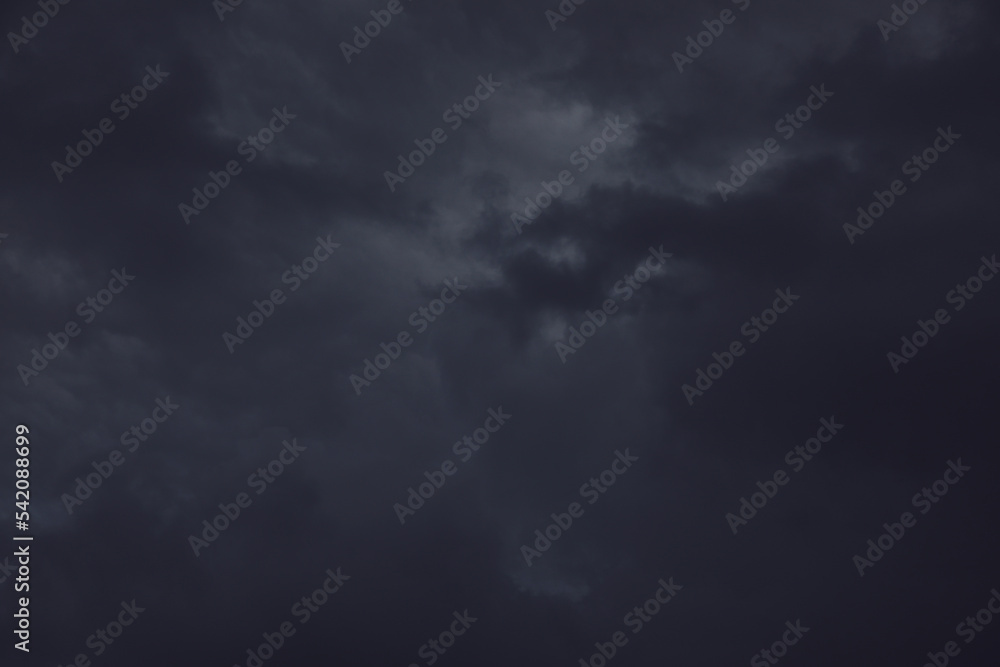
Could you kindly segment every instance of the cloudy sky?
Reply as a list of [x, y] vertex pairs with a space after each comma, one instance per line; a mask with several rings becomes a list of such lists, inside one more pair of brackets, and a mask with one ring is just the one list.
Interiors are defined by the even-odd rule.
[[[1000, 9], [991, 1], [802, 3], [783, 0], [508, 2], [182, 0], [164, 3], [15, 1], [0, 10], [6, 43], [0, 49], [0, 257], [2, 308], [3, 523], [9, 545], [0, 552], [5, 664], [46, 665], [567, 665], [924, 665], [936, 654], [960, 666], [994, 665], [1000, 652], [1000, 626], [985, 624], [1000, 607], [996, 437], [998, 282], [996, 71]], [[28, 428], [30, 506], [14, 506], [17, 425]], [[30, 597], [30, 654], [16, 648], [14, 612]], [[29, 591], [17, 592], [15, 549], [30, 544]]]

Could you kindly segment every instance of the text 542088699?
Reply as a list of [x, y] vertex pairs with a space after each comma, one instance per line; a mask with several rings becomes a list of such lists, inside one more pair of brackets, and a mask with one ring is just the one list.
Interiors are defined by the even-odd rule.
[[13, 539], [17, 545], [14, 554], [17, 564], [17, 574], [14, 585], [14, 591], [26, 594], [17, 600], [16, 612], [13, 614], [17, 624], [14, 633], [19, 641], [15, 642], [15, 648], [29, 653], [30, 630], [29, 599], [27, 594], [30, 589], [30, 542], [33, 538], [25, 534], [28, 530], [30, 518], [29, 509], [29, 474], [30, 456], [29, 427], [20, 423], [15, 429], [16, 478], [15, 485], [15, 526], [20, 534], [15, 534]]

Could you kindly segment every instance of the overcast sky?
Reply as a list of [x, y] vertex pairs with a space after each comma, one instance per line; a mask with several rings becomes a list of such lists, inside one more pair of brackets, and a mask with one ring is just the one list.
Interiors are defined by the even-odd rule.
[[[14, 649], [14, 541], [0, 552], [5, 664], [189, 665], [254, 666], [266, 632], [280, 647], [263, 665], [581, 665], [638, 665], [923, 665], [954, 641], [950, 665], [994, 665], [1000, 652], [1000, 624], [968, 626], [1000, 587], [995, 416], [1000, 253], [995, 75], [1000, 9], [988, 0], [804, 3], [787, 0], [504, 2], [183, 0], [165, 3], [13, 1], [1, 9], [0, 267], [3, 435], [12, 451], [18, 423], [30, 428], [30, 530], [14, 530], [15, 451], [2, 460], [5, 534], [30, 535], [30, 655]], [[306, 614], [306, 600], [326, 584], [330, 599]]]

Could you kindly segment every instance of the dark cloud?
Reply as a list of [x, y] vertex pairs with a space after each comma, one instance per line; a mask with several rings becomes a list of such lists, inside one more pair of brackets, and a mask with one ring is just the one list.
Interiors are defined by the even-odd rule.
[[[477, 619], [435, 663], [580, 664], [622, 630], [629, 640], [608, 663], [709, 665], [750, 661], [799, 619], [809, 630], [782, 660], [813, 664], [921, 664], [954, 639], [962, 649], [954, 664], [993, 665], [999, 640], [989, 625], [967, 645], [955, 626], [983, 607], [998, 583], [993, 419], [997, 285], [986, 281], [971, 299], [953, 296], [1000, 248], [992, 186], [998, 174], [992, 67], [1000, 9], [987, 2], [926, 3], [885, 41], [876, 22], [890, 17], [893, 5], [770, 3], [583, 3], [553, 31], [545, 14], [560, 3], [409, 2], [347, 63], [341, 45], [387, 4], [241, 3], [220, 20], [211, 1], [154, 6], [69, 2], [23, 47], [0, 51], [4, 160], [0, 160], [5, 364], [3, 424], [31, 426], [31, 655], [4, 648], [22, 662], [69, 665], [80, 652], [99, 664], [247, 663], [247, 652], [289, 620], [296, 630], [267, 664], [431, 664], [425, 646], [465, 611]], [[907, 510], [917, 521], [861, 578], [852, 559]], [[726, 518], [781, 469], [791, 478], [734, 536]], [[116, 126], [60, 183], [51, 166], [108, 117]], [[100, 656], [87, 639], [134, 599], [145, 611]], [[188, 541], [243, 492], [252, 502], [196, 557]], [[896, 373], [887, 358], [940, 309], [951, 317]], [[674, 55], [726, 8], [736, 18], [679, 73]], [[576, 501], [584, 512], [528, 567], [521, 551]], [[816, 434], [822, 418], [845, 427], [796, 473], [785, 456]], [[959, 460], [972, 468], [924, 515], [912, 500]], [[448, 137], [392, 192], [385, 177], [438, 129]], [[717, 187], [771, 139], [780, 147], [725, 202]], [[907, 188], [860, 236], [844, 231], [896, 178]], [[915, 182], [904, 165], [934, 142], [940, 127], [961, 135]], [[683, 588], [635, 634], [626, 616], [671, 580]], [[117, 449], [124, 461], [70, 514], [65, 499]], [[122, 437], [167, 397], [180, 406], [132, 451]], [[158, 66], [170, 74], [122, 119], [111, 105]], [[293, 610], [338, 568], [350, 579], [305, 621]], [[252, 477], [292, 440], [306, 449], [259, 493]], [[789, 136], [775, 125], [821, 87], [834, 94]], [[500, 84], [456, 127], [446, 113], [475, 94], [482, 76]], [[484, 426], [490, 409], [513, 415], [476, 450], [458, 444]], [[223, 337], [259, 308], [269, 314], [231, 354]], [[396, 507], [430, 479], [440, 485], [401, 526]], [[638, 459], [598, 496], [591, 485], [625, 451]], [[267, 147], [246, 148], [277, 112], [293, 116]], [[224, 185], [186, 225], [180, 205], [196, 206], [214, 175]], [[39, 6], [21, 2], [0, 12], [10, 32]], [[511, 221], [546, 190], [557, 192], [529, 223]], [[595, 317], [601, 325], [571, 354], [563, 346]], [[799, 296], [787, 311], [768, 323], [778, 290]], [[136, 276], [106, 304], [112, 270]], [[81, 328], [61, 349], [43, 348], [72, 322]], [[644, 283], [650, 250], [672, 254]], [[440, 311], [446, 281], [469, 285]], [[616, 140], [592, 145], [610, 122], [622, 128]], [[14, 609], [17, 595], [7, 577], [3, 609]], [[699, 369], [716, 377], [693, 398]], [[737, 340], [745, 352], [713, 368]], [[322, 244], [340, 247], [313, 265]], [[280, 288], [285, 301], [258, 306]]]

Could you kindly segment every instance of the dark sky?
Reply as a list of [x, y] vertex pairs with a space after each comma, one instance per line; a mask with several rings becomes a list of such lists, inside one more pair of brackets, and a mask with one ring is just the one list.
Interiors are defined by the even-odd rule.
[[[785, 0], [583, 2], [495, 2], [155, 2], [14, 1], [0, 9], [6, 43], [0, 48], [0, 229], [3, 463], [3, 535], [33, 536], [0, 550], [5, 665], [254, 665], [265, 634], [281, 647], [263, 665], [452, 666], [469, 665], [885, 665], [994, 667], [1000, 655], [1000, 623], [984, 624], [1000, 590], [996, 440], [999, 281], [997, 73], [1000, 8], [988, 0], [802, 3]], [[30, 654], [15, 649], [14, 554], [30, 543]], [[30, 530], [15, 530], [16, 425], [30, 428]], [[311, 610], [302, 602], [324, 587], [335, 593]]]

